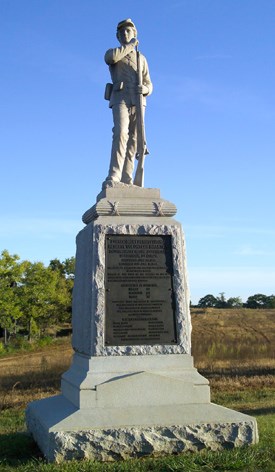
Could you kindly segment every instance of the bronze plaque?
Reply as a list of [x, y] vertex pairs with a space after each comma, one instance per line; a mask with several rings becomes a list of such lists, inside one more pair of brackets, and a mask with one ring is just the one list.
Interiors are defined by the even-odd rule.
[[173, 270], [171, 236], [154, 236], [106, 235], [106, 308], [105, 341], [106, 345], [143, 345], [166, 344], [176, 344], [175, 313], [174, 295], [172, 282]]

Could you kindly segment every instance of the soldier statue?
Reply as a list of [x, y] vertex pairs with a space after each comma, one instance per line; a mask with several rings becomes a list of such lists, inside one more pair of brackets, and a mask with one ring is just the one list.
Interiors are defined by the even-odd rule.
[[117, 28], [117, 38], [120, 43], [120, 47], [108, 50], [105, 55], [105, 61], [109, 66], [112, 82], [112, 84], [106, 84], [105, 98], [110, 101], [109, 105], [112, 110], [114, 123], [110, 166], [108, 175], [102, 186], [112, 185], [113, 182], [121, 182], [127, 184], [133, 184], [134, 161], [137, 156], [137, 102], [141, 96], [141, 100], [142, 116], [144, 116], [144, 108], [146, 105], [146, 97], [152, 93], [153, 87], [150, 78], [149, 71], [146, 59], [137, 49], [138, 44], [136, 27], [131, 19], [127, 19], [118, 23]]

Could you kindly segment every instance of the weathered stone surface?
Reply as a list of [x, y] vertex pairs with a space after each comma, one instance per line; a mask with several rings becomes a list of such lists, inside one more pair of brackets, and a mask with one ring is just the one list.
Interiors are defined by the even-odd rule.
[[87, 224], [101, 216], [126, 216], [161, 217], [171, 217], [175, 215], [177, 211], [176, 206], [172, 203], [161, 198], [160, 195], [159, 189], [151, 189], [134, 186], [130, 186], [125, 184], [117, 183], [112, 187], [104, 189], [98, 196], [96, 204], [84, 213], [82, 219], [85, 224]]
[[171, 405], [156, 407], [152, 406], [148, 407], [116, 408], [77, 409], [62, 396], [58, 396], [35, 402], [29, 405], [26, 416], [28, 426], [39, 446], [49, 461], [57, 461], [86, 458], [103, 461], [108, 461], [145, 456], [156, 456], [164, 454], [179, 453], [185, 451], [198, 451], [204, 448], [214, 450], [229, 449], [246, 445], [255, 444], [258, 440], [257, 425], [254, 418], [210, 403], [203, 404]]
[[[127, 406], [132, 406], [136, 408], [142, 406], [159, 406], [206, 403], [210, 402], [210, 391], [208, 381], [196, 371], [193, 365], [193, 358], [188, 355], [176, 355], [162, 356], [164, 355], [94, 357], [90, 359], [75, 353], [71, 368], [62, 376], [62, 395], [78, 408], [91, 408], [110, 407], [123, 409]], [[140, 415], [139, 421], [143, 420]]]
[[[189, 303], [189, 291], [187, 277], [185, 247], [184, 236], [180, 223], [170, 218], [150, 218], [150, 223], [145, 223], [143, 218], [130, 218], [118, 217], [101, 217], [94, 222], [89, 224], [78, 234], [77, 241], [76, 274], [73, 301], [73, 346], [76, 351], [91, 356], [165, 354], [175, 354], [190, 353], [191, 345], [191, 325]], [[106, 346], [104, 329], [105, 315], [105, 236], [114, 234], [129, 235], [170, 235], [172, 240], [173, 266], [174, 270], [173, 283], [176, 305], [176, 315], [177, 345], [169, 345]]]
[[51, 442], [53, 446], [49, 451], [49, 460], [59, 462], [72, 459], [91, 459], [99, 461], [111, 461], [148, 456], [155, 456], [179, 453], [189, 451], [195, 452], [206, 448], [215, 451], [225, 449], [229, 449], [251, 443], [253, 436], [253, 425], [247, 422], [236, 424], [203, 424], [183, 426], [149, 427], [145, 429], [132, 428], [98, 430], [71, 432], [63, 432], [51, 433]]
[[98, 194], [96, 198], [96, 202], [100, 202], [99, 201], [104, 198], [113, 199], [128, 198], [132, 199], [141, 198], [147, 199], [149, 198], [156, 199], [160, 199], [160, 189], [156, 188], [146, 188], [120, 182], [115, 182], [109, 181], [104, 183], [102, 191]]

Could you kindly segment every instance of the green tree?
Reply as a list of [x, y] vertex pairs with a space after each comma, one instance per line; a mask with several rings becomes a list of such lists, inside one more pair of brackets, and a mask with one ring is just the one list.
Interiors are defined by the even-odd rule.
[[70, 257], [72, 258], [66, 258], [63, 262], [64, 265], [66, 278], [73, 279], [74, 279], [75, 273], [75, 264], [76, 262], [75, 257]]
[[208, 294], [200, 299], [198, 303], [198, 307], [204, 308], [211, 307], [215, 307], [217, 303], [218, 299], [211, 294]]
[[275, 295], [271, 295], [267, 297], [267, 308], [275, 308]]
[[221, 292], [219, 297], [217, 297], [217, 301], [215, 307], [218, 308], [225, 308], [227, 307], [227, 303], [226, 299], [224, 295], [224, 292]]
[[24, 315], [24, 319], [29, 335], [29, 339], [36, 335], [39, 336], [41, 332], [44, 332], [47, 327], [53, 326], [62, 319], [64, 318], [64, 314], [68, 315], [68, 305], [70, 305], [70, 294], [64, 277], [60, 274], [59, 270], [53, 270], [49, 267], [45, 267], [42, 262], [36, 262], [34, 263], [28, 262], [24, 275], [23, 283], [21, 287], [21, 294], [22, 308]]
[[67, 322], [71, 322], [72, 308], [72, 293], [74, 282], [71, 278], [58, 277], [56, 283], [56, 294], [54, 302], [54, 309], [52, 315], [52, 320], [54, 319], [56, 324], [61, 323]]
[[16, 333], [17, 323], [23, 314], [21, 308], [19, 294], [19, 289], [22, 282], [22, 278], [26, 263], [27, 262], [19, 262], [19, 255], [11, 255], [7, 250], [3, 250], [0, 259], [0, 327], [4, 328], [5, 344], [8, 340], [8, 334]]
[[262, 294], [255, 294], [255, 295], [248, 297], [247, 301], [245, 305], [248, 308], [256, 309], [259, 308], [268, 308], [268, 298], [266, 295]]
[[[60, 322], [71, 321], [72, 305], [72, 294], [74, 282], [75, 264], [75, 257], [65, 259], [62, 263], [58, 259], [54, 259], [50, 261], [49, 267], [53, 270], [59, 272], [60, 276], [61, 276], [59, 284], [60, 290], [60, 297], [63, 296], [63, 301], [60, 307], [59, 312], [59, 316]], [[63, 308], [63, 312], [61, 311]]]
[[56, 259], [52, 259], [49, 264], [49, 268], [50, 268], [55, 271], [58, 271], [60, 274], [65, 276], [65, 269], [64, 265], [59, 259], [55, 258]]
[[56, 270], [60, 272], [60, 274], [65, 276], [67, 278], [74, 279], [75, 269], [75, 257], [70, 257], [72, 258], [67, 258], [62, 262], [58, 259], [56, 258], [50, 261], [49, 266], [52, 270]]
[[239, 297], [230, 297], [227, 301], [227, 307], [230, 308], [239, 308], [243, 306], [243, 303], [241, 298]]

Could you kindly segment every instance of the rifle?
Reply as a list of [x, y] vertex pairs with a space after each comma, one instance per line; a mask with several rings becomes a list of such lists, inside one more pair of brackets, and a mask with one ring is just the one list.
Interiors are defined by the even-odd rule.
[[[146, 146], [145, 133], [144, 121], [143, 110], [143, 97], [142, 93], [137, 93], [136, 114], [137, 138], [137, 147], [136, 158], [138, 161], [138, 163], [134, 180], [134, 185], [142, 187], [144, 186], [144, 165], [145, 155], [149, 153]], [[137, 68], [138, 82], [138, 86], [142, 87], [142, 73], [140, 61], [140, 53], [136, 45]]]

